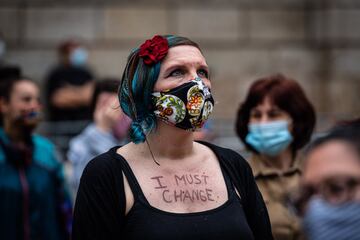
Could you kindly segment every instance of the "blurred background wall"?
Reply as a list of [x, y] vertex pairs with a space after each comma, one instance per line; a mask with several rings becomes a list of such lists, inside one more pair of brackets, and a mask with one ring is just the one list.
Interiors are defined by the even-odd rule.
[[213, 91], [218, 103], [213, 117], [216, 131], [223, 144], [230, 146], [240, 144], [235, 137], [233, 124], [238, 105], [244, 98], [250, 84], [257, 78], [274, 73], [283, 73], [299, 81], [314, 104], [319, 117], [317, 128], [320, 132], [335, 120], [358, 116], [360, 112], [360, 1], [356, 0], [183, 0], [21, 0], [0, 0], [0, 29], [7, 44], [6, 62], [20, 65], [27, 75], [41, 82], [49, 70], [56, 62], [56, 47], [61, 41], [70, 37], [75, 37], [85, 42], [90, 50], [90, 65], [99, 78], [110, 76], [120, 77], [128, 54], [130, 50], [155, 34], [177, 34], [186, 36], [198, 42], [202, 48], [211, 69]]

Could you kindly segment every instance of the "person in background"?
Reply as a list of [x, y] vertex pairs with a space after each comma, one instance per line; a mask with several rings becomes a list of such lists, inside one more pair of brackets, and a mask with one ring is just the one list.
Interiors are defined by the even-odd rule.
[[93, 116], [93, 122], [88, 125], [81, 133], [70, 141], [67, 157], [73, 167], [73, 172], [72, 181], [75, 194], [77, 191], [81, 175], [85, 167], [90, 160], [98, 155], [105, 152], [112, 147], [119, 145], [123, 145], [128, 142], [128, 131], [131, 121], [121, 110], [117, 98], [117, 91], [119, 86], [120, 80], [116, 79], [104, 79], [96, 83], [91, 105]]
[[282, 75], [274, 75], [259, 79], [252, 84], [245, 100], [240, 106], [237, 114], [236, 127], [237, 134], [246, 146], [252, 153], [251, 157], [249, 161], [253, 171], [256, 182], [263, 196], [268, 209], [273, 232], [274, 238], [279, 240], [302, 239], [300, 220], [292, 212], [288, 207], [288, 194], [298, 187], [301, 175], [301, 159], [298, 152], [309, 140], [312, 134], [315, 123], [315, 117], [314, 108], [307, 98], [303, 90], [297, 82]]
[[222, 239], [264, 239], [273, 240], [267, 211], [248, 164], [242, 157], [232, 150], [223, 148], [204, 142], [195, 142], [193, 132], [201, 129], [213, 110], [214, 102], [210, 89], [209, 68], [198, 44], [184, 37], [169, 35], [162, 36], [156, 35], [130, 52], [119, 89], [119, 102], [124, 113], [132, 119], [129, 134], [131, 142], [121, 147], [115, 147], [95, 158], [87, 165], [81, 178], [74, 211], [73, 240], [84, 239], [193, 239], [201, 240]]
[[23, 77], [17, 77], [0, 82], [0, 105], [2, 124], [0, 128], [0, 224], [0, 239], [14, 240], [19, 239], [42, 239], [47, 240], [68, 239], [71, 228], [72, 211], [70, 199], [64, 183], [63, 169], [61, 164], [58, 160], [54, 145], [46, 139], [33, 133], [41, 118], [40, 111], [41, 109], [39, 87], [34, 81]]
[[46, 100], [48, 104], [48, 113], [50, 121], [83, 120], [91, 120], [90, 102], [94, 86], [93, 75], [90, 70], [86, 67], [88, 56], [86, 48], [79, 43], [73, 40], [62, 42], [58, 49], [59, 61], [59, 65], [54, 68], [48, 75], [46, 81]]
[[308, 240], [357, 240], [360, 236], [360, 119], [339, 124], [324, 136], [317, 139], [311, 144], [307, 152], [304, 165], [300, 191], [296, 205], [300, 214], [304, 217], [303, 224]]

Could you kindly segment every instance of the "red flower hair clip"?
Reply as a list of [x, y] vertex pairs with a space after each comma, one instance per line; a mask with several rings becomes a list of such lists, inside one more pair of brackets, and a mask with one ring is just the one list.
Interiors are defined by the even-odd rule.
[[166, 55], [167, 53], [169, 48], [167, 39], [159, 35], [155, 35], [152, 39], [149, 39], [144, 42], [140, 47], [139, 56], [143, 58], [144, 63], [147, 65], [151, 65], [158, 62], [163, 59]]

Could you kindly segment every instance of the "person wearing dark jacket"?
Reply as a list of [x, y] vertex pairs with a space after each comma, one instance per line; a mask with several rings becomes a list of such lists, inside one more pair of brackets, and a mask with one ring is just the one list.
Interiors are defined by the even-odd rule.
[[45, 81], [46, 85], [46, 92], [45, 96], [48, 104], [48, 113], [50, 121], [84, 120], [91, 120], [91, 110], [90, 108], [91, 98], [94, 86], [94, 77], [92, 72], [86, 66], [88, 55], [87, 50], [78, 42], [73, 40], [69, 40], [62, 43], [58, 48], [59, 64], [50, 71]]
[[39, 88], [36, 83], [29, 79], [16, 77], [2, 82], [1, 83], [0, 105], [2, 124], [0, 132], [0, 239], [13, 240], [23, 239], [28, 240], [51, 240], [66, 239], [70, 236], [72, 213], [70, 198], [64, 183], [64, 178], [62, 165], [58, 160], [54, 145], [45, 138], [33, 133], [40, 119], [40, 97]]

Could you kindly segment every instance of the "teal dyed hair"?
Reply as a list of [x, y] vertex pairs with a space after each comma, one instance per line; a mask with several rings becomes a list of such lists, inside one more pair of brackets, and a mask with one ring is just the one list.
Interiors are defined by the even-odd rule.
[[[127, 60], [127, 64], [124, 70], [119, 89], [119, 94], [118, 94], [120, 105], [124, 113], [132, 119], [132, 123], [130, 127], [129, 133], [131, 140], [135, 143], [145, 142], [146, 134], [155, 129], [156, 125], [156, 118], [153, 112], [154, 111], [151, 94], [152, 94], [154, 87], [159, 75], [161, 65], [161, 61], [150, 66], [145, 64], [139, 54], [139, 47], [132, 50]], [[198, 44], [184, 37], [169, 35], [162, 36], [167, 39], [169, 47], [170, 48], [177, 46], [187, 45], [196, 47], [201, 51]]]

